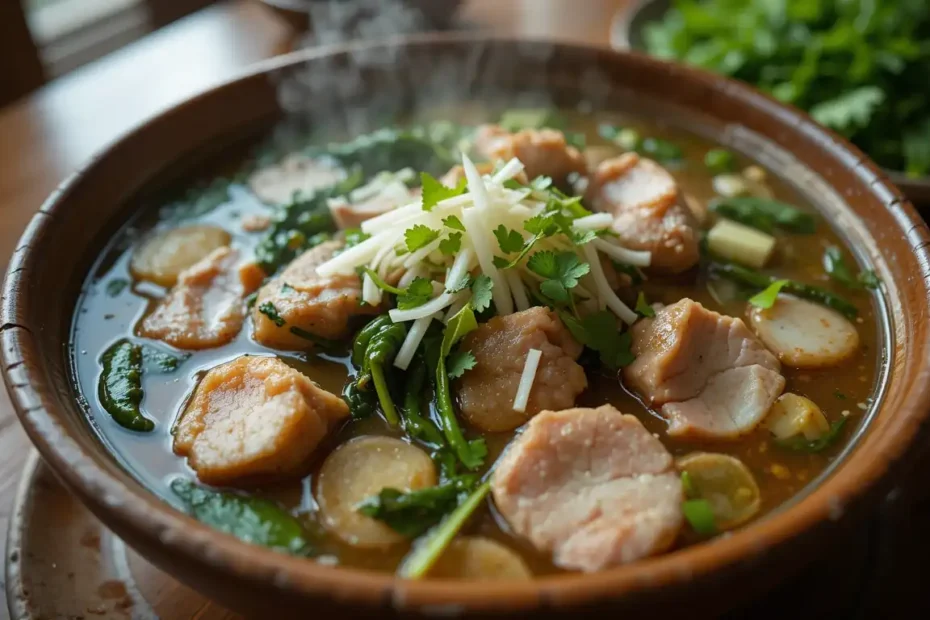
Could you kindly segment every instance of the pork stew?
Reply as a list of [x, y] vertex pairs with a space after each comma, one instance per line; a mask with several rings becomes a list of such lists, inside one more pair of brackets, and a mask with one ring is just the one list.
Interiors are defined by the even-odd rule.
[[864, 422], [876, 391], [882, 354], [875, 288], [882, 286], [822, 217], [781, 181], [745, 157], [683, 131], [612, 116], [520, 108], [458, 124], [445, 120], [379, 130], [336, 142], [318, 138], [229, 162], [189, 183], [174, 201], [140, 196], [146, 207], [113, 238], [88, 279], [75, 316], [72, 346], [75, 384], [103, 442], [146, 486], [202, 522], [251, 542], [320, 562], [388, 571], [407, 578], [522, 579], [559, 571], [596, 571], [703, 542], [761, 517], [792, 499], [829, 470]]

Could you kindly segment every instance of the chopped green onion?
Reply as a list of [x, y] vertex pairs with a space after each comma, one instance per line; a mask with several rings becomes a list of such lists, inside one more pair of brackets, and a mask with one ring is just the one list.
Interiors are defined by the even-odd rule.
[[703, 536], [712, 536], [717, 533], [717, 529], [716, 522], [712, 508], [709, 502], [704, 499], [691, 499], [683, 502], [682, 507], [683, 514], [691, 527], [695, 532]]

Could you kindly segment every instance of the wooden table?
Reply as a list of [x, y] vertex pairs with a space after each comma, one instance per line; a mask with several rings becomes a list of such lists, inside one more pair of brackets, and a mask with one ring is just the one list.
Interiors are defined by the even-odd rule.
[[[0, 110], [0, 274], [5, 271], [8, 260], [25, 225], [53, 189], [70, 173], [97, 152], [143, 120], [197, 92], [236, 74], [246, 65], [290, 49], [294, 33], [268, 9], [251, 0], [227, 0], [192, 15], [120, 51], [57, 80], [27, 98]], [[532, 35], [548, 35], [603, 44], [608, 42], [611, 19], [629, 0], [468, 0], [462, 9], [461, 20], [498, 31]], [[0, 387], [0, 557], [4, 557], [5, 534], [14, 492], [30, 445], [17, 420], [4, 388]], [[8, 612], [5, 600], [0, 600], [0, 618]]]

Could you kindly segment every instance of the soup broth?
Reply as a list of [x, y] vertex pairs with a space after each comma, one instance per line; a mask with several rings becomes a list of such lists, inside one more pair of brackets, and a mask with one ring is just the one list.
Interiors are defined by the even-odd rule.
[[[156, 338], [144, 338], [142, 324], [172, 289], [141, 277], [133, 267], [134, 253], [157, 232], [195, 225], [214, 226], [229, 233], [228, 245], [239, 251], [242, 265], [251, 262], [269, 233], [260, 226], [282, 208], [261, 200], [247, 179], [287, 153], [222, 162], [186, 185], [196, 190], [178, 201], [166, 202], [155, 196], [139, 196], [140, 212], [110, 241], [88, 278], [75, 315], [72, 346], [76, 387], [86, 402], [88, 419], [112, 452], [146, 487], [180, 508], [189, 508], [170, 487], [176, 477], [197, 481], [197, 472], [172, 450], [172, 429], [208, 370], [246, 355], [277, 357], [337, 397], [357, 371], [350, 355], [354, 333], [374, 315], [353, 323], [352, 335], [322, 350], [309, 344], [304, 350], [283, 350], [256, 342], [251, 312], [236, 335], [220, 347], [181, 350]], [[769, 416], [740, 436], [726, 440], [669, 433], [669, 416], [623, 378], [623, 371], [603, 365], [590, 347], [581, 357], [588, 386], [575, 398], [575, 406], [593, 408], [607, 404], [636, 417], [675, 459], [696, 452], [730, 455], [745, 465], [758, 487], [759, 504], [750, 519], [760, 519], [800, 493], [839, 457], [861, 424], [876, 392], [881, 346], [876, 304], [866, 285], [844, 283], [824, 270], [824, 253], [838, 252], [854, 278], [860, 269], [833, 228], [796, 191], [745, 158], [678, 128], [655, 125], [617, 115], [561, 111], [557, 128], [591, 158], [638, 151], [643, 158], [655, 159], [674, 176], [680, 194], [702, 213], [725, 192], [793, 206], [815, 223], [813, 233], [803, 234], [777, 226], [761, 232], [774, 238], [775, 252], [754, 273], [811, 285], [842, 298], [855, 309], [846, 316], [858, 335], [858, 347], [834, 363], [799, 369], [782, 360], [783, 391], [812, 400], [829, 427], [809, 436], [774, 438]], [[227, 485], [236, 493], [269, 498], [297, 518], [313, 548], [312, 560], [389, 572], [397, 571], [413, 548], [413, 536], [377, 549], [355, 545], [333, 532], [322, 513], [318, 493], [319, 470], [333, 450], [358, 436], [389, 436], [423, 446], [400, 427], [391, 427], [380, 412], [363, 419], [346, 418], [319, 443], [297, 474], [253, 478]], [[699, 264], [675, 274], [630, 270], [628, 304], [631, 308], [638, 297], [669, 308], [686, 297], [719, 314], [743, 319], [752, 330], [750, 297], [761, 289], [747, 290], [713, 270], [720, 261], [706, 235], [723, 216], [719, 208], [695, 229], [702, 238]], [[102, 357], [115, 343], [125, 339], [175, 357], [179, 362], [174, 370], [143, 365], [141, 412], [155, 424], [150, 432], [131, 431], [114, 421], [101, 392]], [[498, 542], [519, 556], [534, 576], [577, 567], [555, 560], [552, 550], [512, 525], [494, 501], [484, 500], [457, 536], [481, 536]], [[480, 431], [458, 416], [468, 438], [484, 436], [488, 453], [474, 473], [487, 474], [520, 431]], [[699, 543], [711, 536], [686, 515], [669, 549]], [[451, 118], [470, 126], [502, 119], [494, 109], [487, 109]], [[319, 136], [304, 146], [314, 159], [331, 140], [347, 140], [355, 136]], [[579, 192], [585, 181], [573, 178], [560, 183], [568, 194]], [[423, 408], [439, 423], [436, 406], [427, 395]], [[400, 373], [392, 370], [396, 396], [403, 390]], [[685, 483], [683, 502], [702, 499], [689, 494]], [[411, 186], [420, 185], [419, 169], [415, 169]], [[402, 161], [389, 172], [417, 164]], [[590, 193], [583, 203], [591, 210]]]

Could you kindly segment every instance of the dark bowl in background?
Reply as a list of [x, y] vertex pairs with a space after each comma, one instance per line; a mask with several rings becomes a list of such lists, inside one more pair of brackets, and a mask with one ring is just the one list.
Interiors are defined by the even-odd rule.
[[[313, 26], [311, 12], [322, 9], [324, 5], [343, 4], [353, 0], [258, 0], [263, 4], [270, 8], [290, 25], [297, 33], [302, 34], [312, 30]], [[401, 0], [401, 3], [419, 12], [424, 21], [425, 29], [444, 29], [452, 22], [458, 9], [461, 4], [461, 0]]]
[[[602, 48], [455, 33], [311, 49], [272, 59], [143, 123], [70, 177], [35, 214], [12, 257], [0, 299], [0, 368], [22, 425], [56, 475], [104, 524], [156, 566], [228, 608], [257, 617], [400, 617], [534, 614], [536, 618], [716, 616], [751, 599], [797, 573], [843, 532], [843, 525], [865, 519], [893, 482], [911, 473], [926, 442], [930, 402], [930, 251], [930, 232], [903, 195], [859, 150], [798, 112], [741, 83], [684, 66]], [[327, 566], [248, 544], [199, 523], [154, 496], [108, 452], [88, 422], [71, 379], [69, 343], [74, 308], [88, 272], [108, 238], [131, 215], [139, 192], [177, 177], [246, 134], [290, 112], [318, 122], [348, 118], [375, 119], [380, 111], [413, 111], [418, 105], [433, 106], [449, 89], [457, 102], [473, 102], [496, 97], [513, 101], [538, 90], [560, 106], [596, 99], [596, 109], [630, 113], [688, 128], [759, 159], [816, 205], [859, 256], [873, 265], [884, 284], [878, 294], [883, 311], [884, 362], [875, 405], [857, 438], [822, 481], [766, 518], [706, 543], [594, 574], [558, 574], [523, 582], [408, 581], [361, 569]]]
[[[661, 20], [673, 4], [673, 0], [637, 0], [629, 9], [618, 12], [611, 27], [611, 43], [616, 49], [625, 50], [646, 51], [645, 43], [643, 39], [643, 30], [647, 24]], [[930, 214], [930, 176], [915, 178], [898, 171], [889, 170], [887, 173], [892, 182], [904, 191], [905, 195], [921, 210], [925, 218]]]

